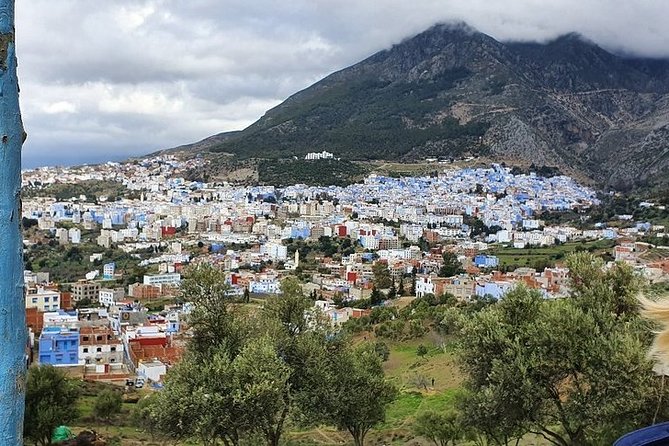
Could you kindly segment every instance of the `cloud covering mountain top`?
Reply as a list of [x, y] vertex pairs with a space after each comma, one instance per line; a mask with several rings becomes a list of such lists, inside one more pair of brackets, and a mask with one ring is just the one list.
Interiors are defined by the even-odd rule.
[[244, 128], [285, 98], [330, 73], [426, 29], [437, 22], [462, 21], [499, 40], [545, 41], [569, 32], [577, 32], [608, 50], [640, 56], [669, 57], [669, 31], [663, 23], [669, 15], [669, 1], [562, 0], [554, 3], [537, 0], [446, 0], [383, 0], [375, 1], [333, 0], [249, 1], [235, 0], [108, 0], [34, 0], [17, 3], [17, 41], [22, 109], [29, 137], [24, 149], [24, 165], [69, 164], [116, 159], [191, 142], [219, 132]]

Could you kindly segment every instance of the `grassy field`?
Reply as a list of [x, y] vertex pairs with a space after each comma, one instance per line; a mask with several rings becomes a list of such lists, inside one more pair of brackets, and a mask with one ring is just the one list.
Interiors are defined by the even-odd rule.
[[610, 240], [596, 240], [598, 241], [580, 242], [570, 242], [559, 245], [531, 248], [517, 249], [512, 247], [498, 246], [493, 246], [487, 253], [498, 257], [501, 266], [512, 268], [516, 267], [528, 267], [541, 268], [547, 266], [552, 266], [564, 260], [568, 254], [580, 251], [586, 251], [603, 256], [610, 256], [616, 241]]

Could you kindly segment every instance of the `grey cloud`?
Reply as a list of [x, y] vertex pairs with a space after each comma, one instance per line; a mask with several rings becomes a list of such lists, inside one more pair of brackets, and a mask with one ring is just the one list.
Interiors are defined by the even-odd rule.
[[64, 160], [82, 154], [82, 160], [140, 153], [197, 140], [218, 132], [244, 127], [262, 115], [266, 109], [329, 73], [349, 65], [425, 29], [437, 22], [460, 20], [500, 40], [546, 40], [574, 30], [608, 49], [629, 54], [659, 57], [669, 57], [669, 33], [663, 23], [669, 14], [669, 2], [654, 0], [615, 2], [611, 0], [563, 0], [550, 2], [535, 0], [293, 0], [285, 2], [270, 0], [33, 0], [17, 3], [17, 40], [25, 124], [31, 136], [26, 144], [26, 158], [37, 159], [43, 154], [61, 153]]

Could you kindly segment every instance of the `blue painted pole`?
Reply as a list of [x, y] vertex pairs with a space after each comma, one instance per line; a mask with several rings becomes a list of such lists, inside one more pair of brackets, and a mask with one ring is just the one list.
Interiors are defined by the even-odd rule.
[[3, 445], [18, 446], [23, 445], [23, 426], [26, 366], [25, 358], [27, 339], [23, 285], [23, 269], [20, 200], [21, 176], [21, 148], [25, 137], [20, 112], [18, 96], [17, 64], [14, 40], [14, 0], [0, 0], [0, 441]]

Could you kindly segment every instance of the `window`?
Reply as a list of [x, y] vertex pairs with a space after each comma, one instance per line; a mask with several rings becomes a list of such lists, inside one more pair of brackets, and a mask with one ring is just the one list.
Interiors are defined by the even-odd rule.
[[88, 341], [89, 339], [89, 337], [87, 336], [83, 336], [83, 341]]
[[110, 350], [111, 352], [115, 352], [116, 351], [116, 347], [114, 346], [112, 346]]
[[110, 363], [114, 363], [115, 361], [114, 357], [113, 359], [112, 357], [110, 360]]
[[86, 347], [87, 348], [83, 348], [83, 353], [88, 353], [89, 351], [90, 350]]
[[102, 348], [101, 347], [97, 347], [96, 350], [96, 352], [102, 352]]
[[101, 341], [102, 340], [102, 336], [99, 335], [96, 337], [97, 341]]
[[32, 302], [33, 304], [37, 304], [38, 300], [38, 298], [32, 298]]

